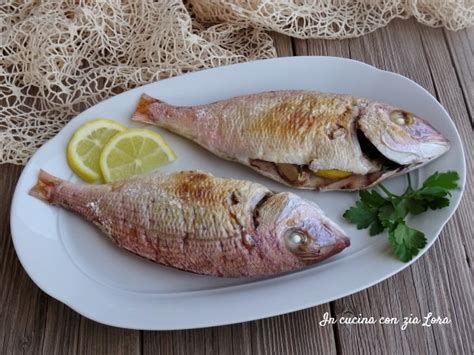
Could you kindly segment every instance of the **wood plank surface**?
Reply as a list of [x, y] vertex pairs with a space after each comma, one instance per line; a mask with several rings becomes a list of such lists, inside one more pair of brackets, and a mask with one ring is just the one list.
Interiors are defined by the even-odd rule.
[[474, 28], [470, 28], [463, 31], [455, 32], [444, 30], [443, 29], [456, 72], [457, 78], [463, 92], [464, 103], [466, 106], [470, 115], [470, 121], [474, 124], [474, 70]]
[[[159, 332], [125, 330], [101, 325], [83, 317], [39, 290], [25, 273], [14, 252], [9, 229], [9, 212], [12, 193], [22, 167], [0, 164], [0, 354], [209, 354], [350, 354], [363, 353], [472, 354], [472, 328], [474, 291], [472, 262], [474, 225], [472, 215], [474, 208], [474, 194], [472, 186], [473, 147], [472, 104], [474, 97], [474, 62], [473, 57], [474, 33], [472, 29], [456, 33], [422, 26], [411, 20], [401, 20], [364, 37], [342, 41], [294, 40], [280, 34], [273, 34], [279, 56], [302, 55], [329, 55], [353, 58], [386, 70], [397, 72], [414, 80], [431, 92], [446, 108], [455, 122], [464, 144], [469, 172], [464, 199], [455, 215], [446, 226], [434, 246], [413, 265], [402, 272], [375, 286], [331, 303], [286, 315], [242, 324], [194, 330]], [[423, 316], [430, 311], [437, 315], [450, 317], [453, 324], [433, 327], [410, 326], [402, 332], [399, 325], [336, 325], [321, 327], [317, 324], [326, 312], [335, 317], [357, 315], [381, 317]]]
[[[467, 202], [473, 200], [470, 186], [455, 219], [450, 221], [433, 247], [414, 265], [392, 278], [376, 286], [344, 299], [335, 302], [336, 315], [340, 316], [347, 313], [356, 315], [360, 314], [377, 317], [388, 315], [397, 316], [422, 316], [430, 312], [437, 315], [450, 317], [453, 322], [451, 326], [424, 328], [417, 326], [401, 331], [399, 327], [374, 325], [374, 331], [368, 332], [365, 326], [339, 326], [342, 353], [352, 353], [360, 347], [374, 346], [377, 353], [385, 351], [392, 353], [399, 351], [406, 353], [466, 353], [468, 345], [459, 334], [468, 334], [471, 330], [469, 320], [473, 318], [472, 307], [469, 302], [462, 304], [457, 303], [466, 297], [473, 300], [472, 270], [464, 245], [471, 244], [473, 225], [467, 214], [472, 205]], [[389, 28], [384, 28], [374, 33], [351, 41], [350, 48], [351, 57], [383, 69], [399, 73], [416, 81], [437, 97], [450, 113], [462, 134], [468, 152], [472, 151], [469, 147], [472, 143], [472, 132], [469, 128], [469, 116], [462, 102], [462, 95], [443, 36], [442, 30], [426, 28], [410, 21], [394, 21]], [[455, 220], [464, 214], [468, 218], [462, 218], [465, 231], [455, 228], [461, 224]], [[457, 279], [453, 284], [451, 275], [455, 274]]]

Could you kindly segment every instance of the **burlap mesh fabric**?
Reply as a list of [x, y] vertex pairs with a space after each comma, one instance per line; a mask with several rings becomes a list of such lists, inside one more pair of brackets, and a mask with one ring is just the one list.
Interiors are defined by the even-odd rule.
[[444, 26], [453, 31], [472, 25], [474, 21], [474, 1], [446, 0], [346, 0], [299, 1], [279, 0], [190, 0], [185, 4], [180, 0], [169, 0], [33, 1], [6, 1], [0, 2], [0, 163], [24, 164], [37, 148], [61, 129], [66, 122], [83, 110], [105, 98], [133, 87], [181, 73], [254, 59], [272, 57], [276, 55], [272, 40], [266, 31], [275, 31], [296, 37], [337, 39], [363, 35], [385, 25], [394, 18], [416, 17], [418, 21], [431, 26]]

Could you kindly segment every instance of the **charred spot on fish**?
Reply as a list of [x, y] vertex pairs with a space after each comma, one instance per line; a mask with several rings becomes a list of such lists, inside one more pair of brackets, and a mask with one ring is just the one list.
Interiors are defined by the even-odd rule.
[[211, 181], [207, 180], [208, 178], [205, 174], [199, 173], [190, 173], [181, 177], [176, 183], [175, 193], [181, 198], [186, 199], [203, 199], [208, 198], [214, 187]]
[[157, 102], [157, 100], [145, 94], [143, 94], [140, 98], [135, 110], [136, 112], [144, 115], [148, 115], [149, 113], [149, 108], [151, 103]]
[[271, 193], [266, 193], [257, 203], [254, 208], [252, 215], [253, 226], [255, 230], [256, 229], [258, 228], [259, 224], [260, 211], [259, 210], [263, 205], [273, 194], [273, 193], [269, 192]]
[[200, 172], [192, 171], [194, 172], [189, 172], [187, 175], [187, 180], [190, 181], [194, 182], [207, 180], [208, 179], [208, 175]]

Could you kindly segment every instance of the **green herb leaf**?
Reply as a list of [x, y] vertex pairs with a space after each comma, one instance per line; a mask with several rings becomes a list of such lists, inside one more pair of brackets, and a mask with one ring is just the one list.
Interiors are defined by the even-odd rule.
[[419, 196], [422, 197], [430, 198], [439, 197], [443, 197], [447, 195], [451, 195], [449, 191], [443, 188], [439, 187], [424, 187], [415, 193]]
[[374, 208], [361, 201], [357, 201], [355, 206], [352, 207], [343, 214], [343, 217], [353, 224], [356, 224], [357, 228], [360, 229], [368, 228], [373, 221], [377, 216], [377, 209]]
[[379, 221], [380, 219], [382, 225], [387, 228], [391, 229], [397, 219], [397, 214], [393, 205], [389, 205], [383, 206], [379, 211], [378, 215]]
[[361, 200], [365, 203], [370, 206], [377, 207], [381, 207], [385, 205], [390, 202], [380, 195], [377, 191], [373, 190], [372, 191], [364, 190], [359, 193]]
[[409, 200], [405, 198], [401, 197], [396, 199], [394, 204], [395, 206], [396, 219], [398, 220], [402, 220], [406, 217], [409, 212]]
[[437, 187], [442, 188], [446, 190], [452, 190], [458, 188], [458, 184], [457, 183], [459, 179], [459, 174], [455, 171], [449, 171], [442, 173], [436, 172], [427, 179], [425, 181], [423, 184], [422, 189], [430, 187]]
[[410, 198], [407, 198], [408, 204], [407, 202], [407, 207], [410, 214], [416, 215], [420, 214], [426, 211], [429, 207], [427, 201], [422, 199], [418, 199], [414, 197]]
[[370, 236], [374, 236], [379, 234], [383, 232], [385, 228], [378, 217], [376, 218], [375, 218], [370, 227], [369, 232]]
[[408, 214], [418, 215], [430, 209], [442, 209], [450, 204], [451, 190], [458, 188], [459, 175], [454, 170], [442, 173], [436, 172], [425, 180], [421, 188], [416, 189], [412, 186], [408, 175], [408, 187], [402, 195], [395, 195], [382, 185], [380, 187], [387, 197], [374, 190], [370, 191], [363, 191], [359, 192], [360, 199], [354, 206], [344, 212], [343, 216], [350, 222], [356, 225], [358, 229], [369, 228], [370, 237], [379, 234], [388, 228], [389, 242], [399, 259], [406, 262], [412, 259], [426, 244], [426, 238], [422, 232], [407, 226], [405, 219]]
[[423, 233], [415, 229], [408, 227], [404, 221], [397, 223], [396, 227], [391, 231], [389, 233], [389, 241], [395, 253], [401, 261], [407, 262], [417, 255], [419, 250], [425, 246], [427, 241]]

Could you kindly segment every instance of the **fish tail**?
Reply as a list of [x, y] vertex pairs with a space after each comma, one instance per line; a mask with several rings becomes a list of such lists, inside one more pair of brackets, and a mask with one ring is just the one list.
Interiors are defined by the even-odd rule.
[[198, 125], [199, 121], [197, 118], [195, 110], [193, 107], [186, 107], [174, 106], [145, 94], [142, 94], [135, 111], [131, 119], [134, 121], [150, 124], [168, 129], [188, 138], [194, 139], [199, 129]]
[[63, 182], [63, 180], [52, 175], [40, 169], [38, 179], [36, 184], [29, 192], [30, 195], [47, 202], [52, 202], [52, 192], [55, 186]]
[[165, 107], [170, 107], [167, 104], [146, 94], [142, 94], [138, 103], [135, 111], [131, 119], [134, 121], [151, 124], [155, 121], [150, 111], [150, 106], [154, 104], [161, 104]]

